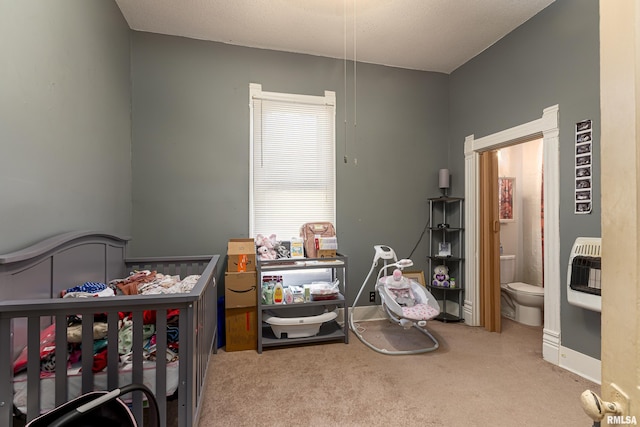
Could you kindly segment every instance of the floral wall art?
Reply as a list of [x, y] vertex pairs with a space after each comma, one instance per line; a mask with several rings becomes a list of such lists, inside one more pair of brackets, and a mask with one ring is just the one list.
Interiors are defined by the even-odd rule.
[[498, 179], [499, 203], [499, 218], [501, 222], [513, 221], [515, 219], [514, 212], [514, 200], [515, 178], [507, 177], [502, 177]]

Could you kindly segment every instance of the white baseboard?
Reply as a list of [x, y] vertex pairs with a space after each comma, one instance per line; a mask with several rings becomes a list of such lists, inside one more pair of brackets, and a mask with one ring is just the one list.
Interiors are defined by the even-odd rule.
[[571, 349], [561, 346], [560, 347], [560, 351], [559, 366], [597, 384], [601, 384], [601, 361]]

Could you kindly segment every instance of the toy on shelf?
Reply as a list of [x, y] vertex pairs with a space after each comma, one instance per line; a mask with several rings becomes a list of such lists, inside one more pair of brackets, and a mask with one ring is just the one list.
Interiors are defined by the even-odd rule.
[[432, 284], [433, 286], [442, 287], [450, 287], [449, 278], [449, 268], [445, 265], [439, 265], [434, 268], [434, 272]]
[[276, 235], [272, 234], [268, 237], [258, 234], [255, 239], [255, 242], [259, 259], [264, 260], [275, 260], [277, 257], [277, 253], [275, 249], [276, 243]]

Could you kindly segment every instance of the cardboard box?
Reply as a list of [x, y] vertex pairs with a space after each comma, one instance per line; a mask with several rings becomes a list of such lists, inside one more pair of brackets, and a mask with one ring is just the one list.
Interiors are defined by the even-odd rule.
[[230, 239], [228, 243], [227, 256], [228, 256], [227, 265], [227, 271], [232, 272], [241, 272], [256, 271], [256, 249], [254, 240], [249, 238], [240, 238], [238, 239]]
[[317, 258], [336, 258], [338, 246], [336, 237], [320, 237], [318, 240]]
[[257, 305], [257, 276], [256, 272], [225, 272], [225, 309], [247, 307], [253, 307]]
[[225, 310], [225, 334], [226, 344], [225, 351], [229, 352], [234, 351], [253, 350], [257, 350], [257, 311], [255, 307], [249, 308], [238, 308]]
[[317, 252], [317, 257], [320, 258], [335, 258], [338, 252], [334, 249], [319, 249]]

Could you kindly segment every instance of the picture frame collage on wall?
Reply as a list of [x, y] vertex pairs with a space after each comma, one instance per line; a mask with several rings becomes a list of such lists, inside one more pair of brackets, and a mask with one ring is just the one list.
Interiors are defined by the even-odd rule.
[[575, 210], [574, 214], [590, 214], [592, 211], [592, 120], [589, 119], [576, 122], [575, 143]]

